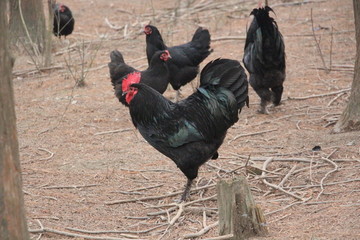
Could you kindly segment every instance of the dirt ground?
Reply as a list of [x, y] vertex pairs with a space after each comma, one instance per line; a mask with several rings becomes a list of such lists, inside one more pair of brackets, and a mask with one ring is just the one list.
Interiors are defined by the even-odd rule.
[[[146, 143], [133, 127], [128, 110], [114, 97], [107, 66], [110, 50], [117, 49], [122, 52], [127, 63], [139, 69], [146, 69], [144, 25], [150, 22], [158, 27], [168, 45], [180, 44], [190, 40], [197, 27], [202, 26], [210, 30], [214, 52], [201, 64], [202, 68], [208, 61], [221, 57], [242, 60], [245, 34], [249, 13], [258, 5], [258, 1], [227, 0], [223, 1], [201, 0], [190, 1], [148, 0], [119, 1], [113, 0], [68, 0], [64, 3], [71, 8], [76, 20], [74, 33], [65, 40], [54, 39], [53, 60], [52, 68], [39, 73], [35, 69], [29, 57], [18, 56], [14, 70], [14, 86], [19, 144], [28, 224], [30, 229], [48, 228], [48, 233], [31, 233], [32, 239], [72, 239], [64, 233], [84, 235], [102, 239], [183, 239], [187, 234], [196, 233], [205, 227], [215, 224], [209, 231], [194, 239], [211, 239], [219, 235], [216, 224], [218, 220], [215, 184], [221, 179], [232, 179], [246, 175], [255, 199], [265, 213], [269, 232], [263, 239], [360, 239], [360, 141], [359, 132], [331, 134], [331, 129], [346, 105], [352, 80], [356, 45], [352, 0], [305, 1], [303, 5], [291, 0], [268, 0], [276, 13], [275, 17], [285, 40], [287, 59], [287, 73], [282, 106], [270, 109], [270, 115], [257, 114], [259, 99], [252, 89], [249, 90], [251, 106], [240, 113], [240, 119], [228, 132], [227, 138], [219, 151], [220, 158], [202, 166], [194, 188], [208, 186], [192, 193], [190, 201], [200, 200], [189, 205], [173, 225], [168, 224], [178, 211], [172, 205], [179, 195], [165, 196], [182, 190], [186, 180], [175, 164]], [[248, 173], [242, 167], [250, 155], [249, 165], [262, 169], [267, 162], [265, 177]], [[182, 89], [183, 97], [190, 95], [197, 84], [196, 80]], [[283, 189], [286, 193], [265, 185], [264, 180]], [[73, 87], [83, 75], [85, 87]], [[174, 98], [175, 92], [169, 87], [165, 97]], [[321, 55], [327, 67], [331, 66], [331, 72], [324, 71]], [[108, 204], [115, 201], [128, 199], [133, 202]], [[316, 35], [322, 54], [319, 53], [312, 29]], [[152, 200], [135, 200], [152, 196], [159, 196]], [[311, 151], [316, 146], [321, 146], [321, 151]]]

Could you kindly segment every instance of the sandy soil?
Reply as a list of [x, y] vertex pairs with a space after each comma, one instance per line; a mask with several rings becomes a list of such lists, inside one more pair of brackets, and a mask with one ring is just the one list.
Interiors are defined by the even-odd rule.
[[[145, 23], [151, 22], [159, 28], [169, 46], [189, 41], [197, 26], [207, 27], [211, 31], [213, 53], [201, 64], [220, 57], [242, 60], [244, 42], [242, 38], [227, 40], [222, 38], [231, 36], [244, 37], [249, 14], [258, 1], [185, 1], [180, 6], [177, 1], [159, 0], [147, 1], [143, 0], [123, 1], [108, 0], [86, 1], [67, 0], [66, 4], [72, 9], [76, 21], [75, 32], [65, 40], [54, 39], [53, 69], [37, 73], [29, 57], [18, 56], [14, 70], [14, 85], [21, 160], [27, 216], [30, 229], [40, 229], [39, 222], [46, 228], [74, 234], [119, 238], [158, 239], [182, 239], [186, 234], [195, 233], [204, 228], [203, 210], [207, 212], [206, 224], [210, 225], [218, 221], [216, 198], [192, 204], [171, 227], [168, 223], [177, 213], [168, 207], [178, 196], [108, 205], [112, 201], [164, 195], [182, 190], [186, 179], [173, 162], [149, 146], [134, 129], [127, 109], [114, 98], [108, 72], [109, 52], [114, 49], [120, 50], [129, 64], [139, 69], [146, 68], [144, 36], [141, 31]], [[265, 212], [269, 234], [261, 239], [360, 239], [360, 143], [359, 132], [339, 134], [331, 134], [332, 126], [346, 105], [352, 80], [356, 46], [352, 0], [310, 1], [306, 4], [297, 4], [293, 1], [269, 0], [276, 13], [276, 19], [285, 39], [287, 58], [287, 75], [282, 105], [272, 110], [269, 115], [257, 115], [259, 99], [251, 88], [250, 93], [251, 106], [240, 114], [240, 120], [230, 129], [220, 152], [220, 158], [202, 166], [195, 187], [215, 184], [221, 179], [231, 179], [246, 175], [256, 201]], [[244, 165], [250, 154], [252, 166], [262, 168], [265, 159], [272, 157], [266, 175], [269, 182], [277, 186], [290, 170], [294, 170], [282, 185], [284, 189], [293, 193], [300, 199], [309, 199], [305, 202], [267, 186], [258, 175], [247, 174], [243, 168], [230, 172]], [[214, 186], [192, 193], [191, 200], [203, 199], [217, 194]], [[312, 21], [326, 66], [332, 66], [329, 73], [325, 72], [312, 32]], [[214, 227], [196, 240], [218, 236], [218, 228]], [[182, 90], [184, 97], [190, 95], [197, 84], [197, 79]], [[64, 235], [45, 233], [41, 239], [71, 239]], [[85, 86], [80, 88], [73, 85], [85, 74]], [[175, 93], [170, 87], [164, 96], [173, 98]], [[68, 228], [99, 232], [95, 233], [82, 233]], [[321, 151], [312, 151], [314, 146], [321, 146]], [[38, 233], [32, 235], [33, 239], [40, 239]]]

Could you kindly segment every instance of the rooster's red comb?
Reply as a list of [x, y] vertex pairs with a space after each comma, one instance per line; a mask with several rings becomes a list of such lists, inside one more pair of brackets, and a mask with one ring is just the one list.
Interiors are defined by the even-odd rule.
[[135, 83], [139, 83], [141, 78], [141, 73], [139, 72], [133, 72], [131, 73], [130, 73], [123, 79], [122, 84], [122, 91], [125, 92], [130, 90], [130, 86]]

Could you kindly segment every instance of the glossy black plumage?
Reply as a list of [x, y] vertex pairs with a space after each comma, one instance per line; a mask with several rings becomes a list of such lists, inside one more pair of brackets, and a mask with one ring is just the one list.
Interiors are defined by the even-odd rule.
[[192, 39], [190, 42], [180, 45], [171, 47], [167, 47], [163, 40], [161, 35], [159, 31], [156, 27], [151, 25], [147, 25], [144, 31], [146, 35], [146, 50], [148, 62], [156, 51], [168, 49], [172, 58], [168, 63], [170, 74], [170, 83], [172, 87], [176, 90], [180, 89], [180, 87], [185, 85], [196, 77], [199, 71], [199, 65], [212, 51], [210, 48], [210, 44], [211, 38], [208, 30], [201, 27], [198, 28], [194, 34]]
[[141, 76], [140, 83], [143, 83], [153, 88], [160, 93], [164, 93], [167, 88], [169, 75], [168, 68], [166, 62], [170, 56], [167, 51], [159, 51], [155, 53], [152, 59], [148, 68], [144, 71], [140, 71], [126, 64], [122, 55], [118, 50], [115, 50], [110, 53], [111, 62], [108, 63], [109, 71], [112, 84], [115, 89], [116, 95], [123, 104], [127, 105], [125, 98], [126, 95], [122, 93], [122, 83], [123, 79], [127, 77], [127, 75], [133, 72], [140, 72]]
[[264, 8], [253, 9], [251, 13], [254, 17], [254, 18], [248, 30], [247, 35], [244, 52], [243, 62], [250, 75], [249, 82], [261, 99], [260, 109], [259, 113], [267, 113], [267, 104], [271, 101], [275, 106], [280, 104], [283, 88], [283, 83], [286, 77], [285, 70], [286, 65], [285, 58], [285, 47], [283, 38], [274, 19], [269, 16], [269, 12], [274, 10], [267, 6]]
[[53, 31], [54, 35], [59, 37], [64, 36], [70, 35], [73, 31], [74, 29], [75, 19], [73, 18], [71, 10], [66, 6], [62, 4], [58, 3], [57, 3], [53, 5], [54, 14], [53, 29]]
[[168, 100], [151, 88], [143, 84], [132, 84], [130, 91], [134, 93], [132, 100], [128, 98], [130, 113], [134, 125], [145, 139], [156, 149], [174, 161], [178, 168], [184, 173], [188, 180], [184, 193], [181, 200], [185, 200], [190, 188], [192, 180], [197, 177], [199, 167], [211, 158], [215, 159], [219, 156], [217, 151], [224, 139], [228, 130], [234, 123], [238, 121], [238, 115], [244, 105], [248, 103], [248, 84], [246, 74], [238, 61], [226, 59], [218, 59], [207, 64], [201, 72], [200, 82], [200, 86], [197, 91], [184, 100], [174, 103]]

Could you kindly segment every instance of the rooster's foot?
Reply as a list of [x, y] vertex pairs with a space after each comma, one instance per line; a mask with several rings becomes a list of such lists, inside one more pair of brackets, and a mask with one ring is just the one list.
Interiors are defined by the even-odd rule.
[[260, 114], [264, 114], [268, 115], [269, 113], [268, 109], [265, 107], [261, 107], [257, 112]]

